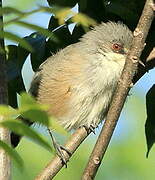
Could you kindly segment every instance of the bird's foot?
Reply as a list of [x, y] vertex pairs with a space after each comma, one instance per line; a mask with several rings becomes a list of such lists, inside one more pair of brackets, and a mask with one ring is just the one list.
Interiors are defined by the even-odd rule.
[[86, 130], [88, 134], [92, 132], [95, 134], [97, 134], [95, 132], [95, 128], [97, 128], [93, 125], [91, 125], [89, 126], [83, 125], [83, 126]]
[[52, 140], [53, 145], [57, 155], [58, 155], [62, 162], [65, 166], [67, 169], [67, 162], [68, 162], [65, 157], [64, 150], [70, 157], [72, 153], [66, 148], [65, 147], [61, 145], [57, 142], [56, 141], [50, 129], [48, 129], [48, 131]]
[[56, 151], [57, 156], [58, 155], [62, 162], [65, 166], [67, 169], [67, 162], [68, 162], [65, 157], [64, 152], [65, 151], [70, 157], [71, 155], [71, 153], [68, 149], [56, 142], [53, 143], [53, 144]]

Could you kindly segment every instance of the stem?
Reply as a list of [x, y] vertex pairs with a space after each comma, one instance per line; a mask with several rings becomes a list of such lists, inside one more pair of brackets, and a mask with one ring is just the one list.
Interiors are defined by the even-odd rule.
[[143, 11], [136, 29], [135, 29], [134, 33], [134, 37], [130, 51], [126, 59], [126, 63], [120, 79], [117, 86], [113, 99], [108, 112], [106, 120], [100, 134], [93, 151], [91, 155], [88, 163], [84, 171], [82, 178], [82, 180], [90, 180], [94, 179], [95, 176], [99, 167], [104, 156], [110, 141], [115, 128], [122, 109], [127, 96], [132, 84], [132, 80], [137, 70], [140, 56], [144, 47], [145, 40], [147, 36], [149, 30], [154, 17], [153, 4], [153, 0], [146, 0], [146, 2]]

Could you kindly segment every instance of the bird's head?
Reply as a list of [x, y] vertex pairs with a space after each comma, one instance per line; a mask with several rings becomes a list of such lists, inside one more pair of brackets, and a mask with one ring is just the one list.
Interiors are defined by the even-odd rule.
[[131, 45], [131, 44], [133, 37], [132, 33], [127, 26], [122, 23], [108, 22], [107, 23], [103, 23], [100, 25], [95, 27], [94, 29], [83, 36], [82, 41], [87, 43], [91, 48], [89, 50], [93, 52], [98, 52], [105, 56], [107, 60], [112, 61], [118, 62], [125, 61], [125, 59]]

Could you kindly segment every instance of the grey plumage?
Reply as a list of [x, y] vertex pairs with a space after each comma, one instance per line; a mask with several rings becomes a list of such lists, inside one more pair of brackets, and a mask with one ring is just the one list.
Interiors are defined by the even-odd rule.
[[[107, 23], [103, 23], [87, 33], [82, 37], [78, 43], [70, 45], [49, 58], [41, 65], [39, 71], [35, 75], [31, 84], [30, 93], [41, 103], [50, 104], [49, 114], [53, 115], [57, 118], [58, 122], [67, 129], [77, 128], [83, 125], [90, 127], [90, 125], [97, 126], [99, 122], [105, 118], [111, 99], [125, 62], [126, 55], [131, 44], [132, 38], [132, 34], [125, 24], [109, 22]], [[112, 45], [119, 43], [124, 48], [119, 52], [114, 52]]]
[[[117, 83], [124, 66], [126, 56], [131, 44], [132, 38], [133, 38], [132, 33], [128, 28], [128, 27], [121, 23], [107, 22], [109, 23], [103, 23], [87, 33], [82, 37], [78, 43], [69, 46], [61, 50], [54, 55], [48, 58], [39, 68], [35, 74], [30, 87], [29, 93], [37, 99], [39, 103], [49, 104], [50, 106], [48, 113], [56, 117], [62, 126], [69, 130], [74, 128], [75, 129], [83, 125], [88, 127], [92, 126], [96, 127], [105, 117], [109, 106]], [[20, 137], [12, 132], [11, 135], [11, 142], [14, 147], [19, 143]], [[33, 123], [23, 119], [25, 123], [30, 125]]]

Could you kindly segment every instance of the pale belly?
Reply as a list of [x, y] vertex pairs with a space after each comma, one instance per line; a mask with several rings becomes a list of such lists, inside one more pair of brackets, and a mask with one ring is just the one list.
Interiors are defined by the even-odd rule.
[[77, 103], [77, 101], [72, 104], [72, 108], [69, 114], [66, 114], [68, 115], [64, 117], [60, 117], [58, 120], [63, 127], [69, 130], [72, 129], [76, 129], [82, 126], [85, 126], [89, 128], [90, 126], [97, 127], [99, 123], [103, 120], [104, 120], [105, 116], [106, 116], [109, 105], [110, 104], [113, 91], [111, 90], [110, 90], [103, 93], [93, 96], [87, 96], [80, 101], [80, 99]]

